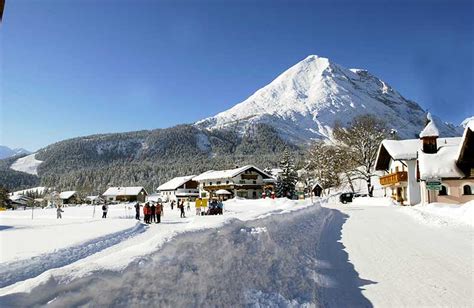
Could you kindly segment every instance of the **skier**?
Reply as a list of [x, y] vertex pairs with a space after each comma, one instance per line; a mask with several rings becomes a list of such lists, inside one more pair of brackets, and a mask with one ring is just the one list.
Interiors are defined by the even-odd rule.
[[157, 209], [154, 203], [153, 202], [150, 208], [150, 212], [151, 216], [150, 222], [156, 222], [156, 218], [155, 213], [156, 215], [156, 209]]
[[106, 203], [102, 206], [103, 215], [102, 218], [106, 218], [108, 209], [108, 207]]
[[174, 204], [175, 201], [172, 201], [171, 204], [171, 210], [173, 210]]
[[62, 207], [58, 205], [57, 212], [57, 219], [62, 219], [62, 214], [60, 213], [65, 212], [60, 208]]
[[184, 199], [182, 202], [181, 200], [181, 204], [178, 200], [178, 208], [179, 208], [181, 212], [180, 216], [181, 218], [185, 218]]
[[136, 214], [135, 218], [138, 220], [140, 220], [140, 206], [138, 202], [137, 202], [134, 207], [135, 207]]
[[186, 206], [188, 212], [189, 211], [191, 210], [190, 203], [189, 199], [186, 199], [187, 208]]

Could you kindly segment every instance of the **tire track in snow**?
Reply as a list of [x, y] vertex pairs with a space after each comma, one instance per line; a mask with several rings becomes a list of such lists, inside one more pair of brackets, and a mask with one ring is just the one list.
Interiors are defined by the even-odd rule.
[[30, 259], [25, 259], [4, 264], [0, 269], [0, 288], [6, 287], [15, 283], [21, 281], [35, 277], [50, 269], [59, 268], [73, 263], [103, 250], [144, 232], [148, 228], [144, 224], [138, 223], [133, 227], [114, 233], [102, 236], [85, 242], [76, 246], [67, 247], [53, 252], [37, 256]]

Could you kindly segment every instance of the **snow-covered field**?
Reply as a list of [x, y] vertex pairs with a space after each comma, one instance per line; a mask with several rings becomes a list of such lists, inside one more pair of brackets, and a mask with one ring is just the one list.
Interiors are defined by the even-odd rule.
[[36, 153], [34, 153], [18, 159], [10, 166], [11, 169], [22, 172], [28, 173], [33, 175], [37, 175], [37, 170], [38, 166], [43, 162], [35, 158]]
[[[473, 218], [472, 203], [461, 206], [437, 205], [409, 207], [395, 206], [388, 198], [356, 198], [354, 203], [345, 205], [325, 199], [301, 201], [279, 200], [231, 200], [225, 203], [225, 214], [221, 216], [195, 216], [194, 211], [186, 212], [187, 218], [179, 219], [179, 212], [166, 206], [162, 224], [145, 225], [132, 219], [133, 211], [122, 204], [110, 209], [108, 220], [101, 220], [99, 208], [94, 219], [91, 206], [65, 208], [63, 221], [56, 221], [54, 210], [37, 210], [32, 221], [30, 211], [4, 212], [0, 214], [2, 252], [11, 249], [0, 264], [0, 306], [19, 305], [29, 306], [51, 304], [57, 307], [84, 305], [105, 306], [139, 306], [152, 305], [175, 306], [249, 306], [400, 307], [473, 307], [473, 273], [474, 230], [472, 224], [459, 223]], [[49, 239], [64, 236], [69, 239], [54, 244]], [[26, 238], [35, 244], [17, 245]], [[423, 220], [418, 217], [418, 212], [423, 212]]]
[[161, 224], [144, 225], [136, 222], [132, 205], [119, 204], [111, 206], [107, 219], [101, 219], [101, 210], [98, 206], [93, 219], [93, 206], [65, 207], [62, 220], [56, 219], [56, 209], [34, 209], [34, 219], [31, 219], [31, 210], [0, 212], [0, 245], [2, 253], [0, 275], [0, 295], [16, 292], [24, 292], [41, 283], [45, 282], [51, 275], [71, 278], [84, 276], [91, 271], [108, 269], [115, 270], [123, 269], [135, 259], [156, 251], [161, 245], [179, 233], [219, 227], [235, 218], [244, 221], [265, 217], [269, 215], [286, 213], [312, 205], [310, 201], [293, 201], [285, 199], [268, 200], [230, 200], [225, 203], [225, 215], [215, 216], [196, 216], [193, 208], [186, 212], [186, 218], [180, 218], [178, 210], [165, 207]]

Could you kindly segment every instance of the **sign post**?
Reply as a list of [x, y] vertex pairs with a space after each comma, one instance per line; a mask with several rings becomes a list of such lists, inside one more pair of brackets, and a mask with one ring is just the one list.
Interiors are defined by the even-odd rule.
[[426, 180], [426, 188], [429, 190], [440, 191], [441, 189], [441, 180], [439, 179], [430, 179]]

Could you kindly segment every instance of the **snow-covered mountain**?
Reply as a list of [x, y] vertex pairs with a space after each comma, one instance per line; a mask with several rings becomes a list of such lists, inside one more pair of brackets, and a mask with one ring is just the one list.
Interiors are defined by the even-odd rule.
[[6, 146], [4, 146], [0, 145], [0, 159], [2, 159], [18, 155], [25, 154], [30, 154], [31, 152], [27, 150], [22, 148], [18, 148], [12, 149]]
[[[271, 125], [284, 137], [291, 141], [304, 142], [313, 139], [320, 139], [331, 138], [332, 129], [337, 121], [346, 126], [355, 116], [366, 114], [372, 114], [387, 121], [390, 128], [396, 129], [401, 138], [416, 138], [423, 127], [426, 112], [418, 104], [403, 97], [387, 83], [362, 69], [347, 69], [337, 64], [331, 62], [326, 58], [311, 55], [287, 70], [266, 86], [256, 92], [247, 99], [228, 110], [220, 113], [215, 116], [196, 122], [196, 126], [212, 130], [225, 128], [236, 129], [244, 134], [257, 123], [263, 123]], [[455, 126], [446, 123], [435, 117], [441, 135], [448, 136], [460, 135], [460, 131]]]

